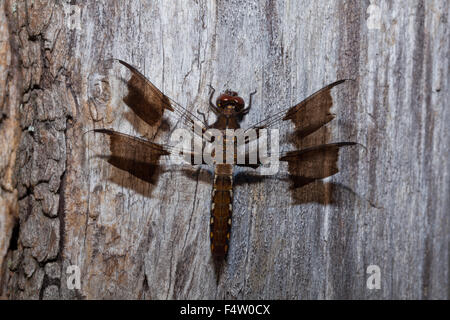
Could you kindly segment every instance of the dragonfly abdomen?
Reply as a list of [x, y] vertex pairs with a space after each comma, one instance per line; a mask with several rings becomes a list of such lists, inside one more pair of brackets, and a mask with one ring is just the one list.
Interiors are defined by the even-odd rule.
[[213, 186], [212, 197], [211, 212], [210, 229], [211, 249], [212, 253], [215, 258], [224, 258], [228, 252], [232, 218], [233, 183], [232, 170], [232, 165], [228, 164], [218, 164], [215, 168], [214, 182]]

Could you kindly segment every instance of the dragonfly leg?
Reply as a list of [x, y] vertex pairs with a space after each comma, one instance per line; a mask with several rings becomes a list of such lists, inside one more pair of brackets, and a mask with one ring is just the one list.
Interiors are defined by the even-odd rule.
[[215, 92], [215, 88], [210, 84], [209, 83], [210, 91], [211, 91], [209, 101], [209, 105], [210, 107], [216, 115], [220, 114], [220, 112], [216, 105], [213, 102], [213, 97]]
[[257, 93], [257, 90], [256, 90], [251, 93], [250, 94], [248, 107], [241, 110], [239, 113], [243, 115], [247, 114], [250, 110], [252, 105], [252, 99], [253, 95]]
[[249, 98], [249, 103], [247, 109], [250, 109], [251, 108], [253, 95], [255, 95], [257, 92], [256, 88], [255, 91], [251, 92]]
[[205, 125], [207, 125], [207, 121], [205, 113], [198, 110], [197, 109], [197, 113], [203, 117], [203, 121]]

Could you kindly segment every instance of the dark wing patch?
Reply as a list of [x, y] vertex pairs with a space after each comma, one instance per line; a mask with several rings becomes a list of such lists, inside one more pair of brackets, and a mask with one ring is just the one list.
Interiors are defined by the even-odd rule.
[[331, 113], [330, 109], [333, 105], [333, 100], [331, 94], [331, 89], [336, 86], [344, 82], [346, 80], [339, 80], [323, 88], [290, 109], [283, 118], [284, 121], [291, 120], [295, 126], [296, 134], [302, 137], [304, 137], [314, 132], [335, 118], [335, 114]]
[[144, 121], [151, 126], [158, 126], [166, 109], [175, 113], [181, 121], [188, 129], [192, 129], [194, 127], [194, 123], [197, 122], [202, 125], [202, 130], [206, 130], [207, 124], [204, 122], [190, 111], [173, 100], [160, 91], [156, 86], [134, 67], [126, 62], [118, 59], [111, 59], [116, 60], [127, 68], [131, 73], [131, 77], [127, 82], [128, 94], [122, 100]]
[[166, 96], [155, 86], [147, 79], [135, 68], [129, 64], [121, 60], [117, 60], [123, 65], [127, 67], [132, 74], [127, 83], [128, 93], [122, 100], [143, 120], [151, 126], [158, 124], [162, 117], [165, 109], [169, 110], [173, 112], [174, 110], [168, 97]]
[[299, 138], [304, 137], [314, 132], [327, 123], [334, 119], [335, 115], [330, 112], [333, 102], [331, 94], [331, 89], [340, 84], [349, 80], [347, 79], [343, 79], [330, 84], [316, 92], [301, 102], [293, 106], [287, 110], [280, 111], [261, 121], [247, 130], [253, 129], [256, 130], [269, 128], [281, 121], [291, 120], [294, 124], [296, 133]]
[[297, 188], [310, 183], [318, 179], [322, 179], [334, 175], [339, 171], [337, 165], [339, 150], [341, 147], [354, 145], [357, 143], [351, 142], [341, 142], [339, 143], [325, 144], [304, 149], [288, 152], [280, 158], [280, 161], [284, 161], [288, 162], [289, 177], [293, 183], [293, 188]]
[[164, 147], [158, 144], [134, 137], [108, 129], [95, 129], [94, 132], [105, 134], [109, 136], [109, 145], [110, 153], [108, 156], [104, 156], [108, 162], [118, 168], [126, 171], [142, 180], [152, 183], [155, 183], [155, 181], [159, 166], [159, 160], [161, 156], [171, 155]]

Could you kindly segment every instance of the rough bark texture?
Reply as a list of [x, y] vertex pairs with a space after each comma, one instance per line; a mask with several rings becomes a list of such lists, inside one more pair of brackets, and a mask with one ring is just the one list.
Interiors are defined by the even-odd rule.
[[[449, 61], [450, 39], [448, 29], [449, 2], [445, 0], [379, 1], [355, 1], [170, 1], [106, 0], [82, 2], [68, 1], [32, 0], [21, 1], [5, 0], [0, 4], [0, 294], [11, 299], [111, 298], [176, 299], [180, 298], [353, 299], [449, 299], [450, 161]], [[201, 170], [189, 177], [177, 171], [164, 172], [156, 185], [147, 184], [91, 155], [104, 149], [102, 136], [82, 133], [90, 129], [104, 127], [141, 136], [153, 135], [120, 101], [118, 76], [122, 71], [118, 66], [111, 69], [103, 62], [113, 56], [135, 65], [169, 96], [193, 110], [207, 110], [208, 83], [220, 90], [227, 88], [238, 90], [244, 97], [257, 88], [253, 109], [243, 124], [251, 124], [274, 112], [293, 105], [335, 79], [350, 78], [357, 80], [337, 91], [336, 119], [329, 124], [332, 141], [358, 141], [366, 147], [340, 153], [340, 174], [290, 193], [287, 181], [270, 179], [258, 184], [238, 185], [235, 192], [231, 248], [220, 280], [217, 284], [208, 239], [211, 187], [208, 174]], [[381, 272], [381, 290], [369, 290], [366, 286], [368, 265], [379, 265]], [[68, 265], [80, 266], [81, 290], [70, 290], [66, 284]], [[80, 29], [76, 24], [76, 10], [72, 16], [63, 9], [81, 8]], [[379, 8], [380, 28], [375, 25]]]

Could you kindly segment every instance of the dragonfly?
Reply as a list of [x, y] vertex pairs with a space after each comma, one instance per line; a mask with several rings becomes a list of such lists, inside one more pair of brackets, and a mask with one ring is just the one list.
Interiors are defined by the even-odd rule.
[[[239, 130], [244, 116], [250, 112], [252, 107], [252, 98], [256, 91], [250, 93], [248, 105], [237, 92], [227, 90], [220, 94], [214, 103], [215, 88], [211, 87], [208, 107], [216, 117], [216, 121], [208, 123], [205, 114], [199, 111], [195, 114], [166, 95], [136, 68], [123, 60], [113, 59], [127, 69], [128, 76], [126, 80], [127, 91], [122, 100], [132, 111], [150, 127], [158, 127], [164, 117], [171, 113], [184, 126], [191, 129], [200, 124], [200, 136], [212, 128], [225, 135], [222, 142], [225, 150], [232, 148], [234, 156], [231, 162], [215, 161], [207, 163], [200, 157], [201, 165], [208, 164], [214, 167], [212, 185], [209, 235], [211, 252], [214, 259], [219, 260], [225, 259], [229, 250], [232, 223], [233, 201], [233, 183], [236, 166], [253, 169], [263, 166], [263, 161], [259, 158], [251, 163], [248, 148], [244, 152], [244, 162], [237, 162], [237, 150], [235, 137], [231, 142], [226, 137], [226, 130]], [[147, 139], [126, 134], [108, 128], [98, 128], [91, 131], [108, 137], [109, 154], [105, 158], [112, 165], [133, 175], [142, 180], [149, 182], [153, 181], [163, 158], [181, 152], [169, 144], [161, 144]], [[333, 105], [332, 89], [352, 79], [343, 79], [332, 83], [319, 90], [300, 102], [284, 110], [277, 112], [245, 129], [244, 133], [253, 130], [256, 134], [256, 140], [260, 138], [260, 133], [284, 122], [290, 122], [294, 144], [301, 145], [301, 141], [324, 126], [337, 116], [330, 111]], [[315, 181], [326, 178], [338, 173], [338, 162], [339, 152], [342, 148], [356, 145], [356, 142], [338, 142], [334, 143], [323, 143], [277, 154], [277, 158], [280, 162], [287, 163], [287, 175], [292, 183], [291, 188], [298, 188]], [[193, 160], [199, 154], [191, 149], [183, 150], [190, 165], [199, 165]], [[244, 145], [249, 145], [254, 139], [245, 136]], [[214, 142], [215, 136], [210, 138], [208, 142]]]

